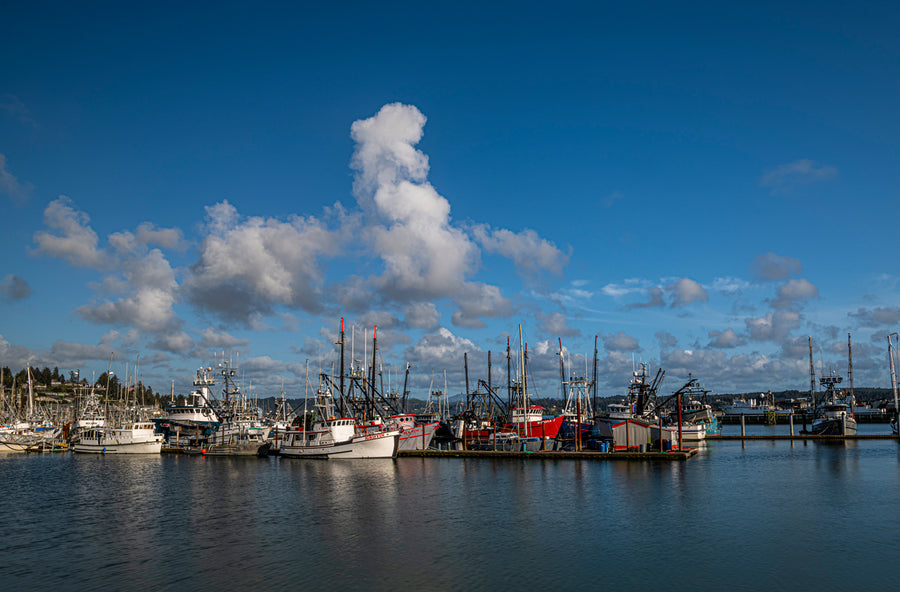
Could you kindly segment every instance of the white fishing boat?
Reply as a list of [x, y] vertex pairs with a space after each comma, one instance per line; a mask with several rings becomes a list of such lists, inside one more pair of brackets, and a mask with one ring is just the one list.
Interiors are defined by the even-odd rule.
[[385, 418], [383, 427], [389, 430], [396, 430], [400, 431], [399, 442], [399, 450], [421, 451], [429, 448], [434, 436], [440, 425], [438, 421], [429, 421], [421, 422], [415, 414], [400, 414]]
[[335, 408], [334, 399], [328, 388], [320, 388], [316, 396], [315, 407], [318, 418], [308, 430], [303, 424], [285, 432], [280, 448], [280, 456], [290, 458], [335, 459], [351, 459], [396, 458], [399, 447], [400, 430], [384, 427], [376, 430], [369, 426], [364, 426], [358, 431], [356, 418], [335, 417], [334, 412]]
[[166, 420], [170, 427], [195, 428], [207, 428], [218, 424], [220, 419], [214, 407], [210, 389], [214, 384], [214, 378], [212, 372], [212, 366], [198, 369], [193, 382], [194, 390], [190, 392], [185, 405], [170, 405], [165, 408]]
[[164, 435], [155, 433], [155, 424], [151, 421], [136, 421], [114, 427], [95, 428], [86, 431], [76, 440], [72, 448], [74, 452], [81, 453], [108, 454], [160, 454]]
[[40, 450], [59, 446], [61, 438], [61, 429], [53, 426], [51, 422], [43, 422], [36, 424], [29, 422], [15, 422], [0, 426], [0, 452], [25, 452], [31, 450]]

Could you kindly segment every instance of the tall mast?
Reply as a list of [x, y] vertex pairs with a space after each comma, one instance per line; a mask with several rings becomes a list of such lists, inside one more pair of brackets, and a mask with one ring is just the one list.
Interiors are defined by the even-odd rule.
[[[898, 340], [900, 337], [896, 332], [888, 335], [889, 347], [890, 369], [891, 383], [895, 407], [895, 416], [900, 418], [900, 407], [898, 407], [898, 391], [893, 349], [893, 336], [898, 336]], [[900, 430], [900, 420], [898, 420], [898, 430]]]
[[809, 347], [809, 359], [810, 381], [810, 397], [813, 404], [814, 408], [816, 408], [815, 390], [816, 386], [815, 379], [815, 374], [813, 362], [813, 354], [811, 340], [811, 336], [808, 337]]
[[507, 407], [510, 408], [514, 405], [512, 403], [513, 399], [512, 397], [511, 366], [511, 355], [510, 340], [508, 336], [507, 351], [507, 395], [508, 401]]
[[519, 325], [520, 350], [522, 375], [521, 385], [523, 414], [523, 419], [525, 430], [525, 436], [529, 438], [528, 409], [526, 379], [525, 356], [521, 325]]
[[26, 364], [27, 379], [28, 385], [28, 396], [27, 419], [31, 420], [33, 416], [33, 392], [32, 379], [30, 371], [30, 365]]
[[470, 395], [469, 378], [468, 373], [467, 356], [467, 352], [464, 352], [464, 372], [465, 380], [466, 396], [468, 399]]
[[372, 411], [372, 417], [374, 420], [375, 410], [375, 384], [376, 362], [377, 338], [377, 325], [373, 325], [373, 345], [372, 366], [371, 383], [370, 387]]
[[848, 331], [848, 371], [850, 390], [851, 404], [851, 408], [855, 403], [855, 398], [854, 387], [853, 374], [852, 351], [851, 336]]
[[597, 413], [597, 375], [598, 357], [597, 340], [597, 336], [595, 335], [594, 351], [593, 362], [593, 375], [592, 379], [593, 399], [593, 407], [594, 413]]
[[488, 390], [492, 392], [494, 392], [491, 390], [492, 384], [492, 369], [491, 356], [491, 352], [489, 349], [488, 354]]
[[408, 361], [406, 364], [406, 369], [404, 378], [402, 398], [402, 413], [407, 413], [407, 402], [409, 391], [407, 390], [408, 382], [408, 378], [410, 370], [410, 364]]
[[561, 338], [558, 338], [559, 346], [559, 358], [560, 384], [562, 392], [562, 400], [567, 404], [566, 382], [564, 364], [562, 347], [561, 342]]
[[342, 416], [343, 414], [344, 379], [345, 362], [344, 358], [345, 354], [344, 339], [345, 332], [344, 327], [344, 319], [342, 316], [341, 321], [340, 342], [339, 340], [340, 350], [340, 362], [339, 381], [342, 406]]

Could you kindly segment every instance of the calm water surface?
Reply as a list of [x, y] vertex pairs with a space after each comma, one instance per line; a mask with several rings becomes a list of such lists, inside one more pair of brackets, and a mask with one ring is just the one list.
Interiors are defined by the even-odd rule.
[[[5, 590], [47, 587], [68, 590], [195, 590], [366, 589], [499, 590], [540, 587], [549, 589], [784, 590], [896, 590], [896, 558], [900, 549], [900, 449], [894, 440], [834, 444], [789, 442], [716, 442], [686, 463], [401, 458], [395, 461], [322, 461], [164, 456], [0, 455], [0, 513], [4, 544], [0, 568], [0, 588]], [[787, 427], [747, 426], [748, 433], [787, 432]], [[886, 425], [860, 426], [863, 433], [885, 432]], [[726, 426], [726, 433], [739, 433], [739, 426]]]

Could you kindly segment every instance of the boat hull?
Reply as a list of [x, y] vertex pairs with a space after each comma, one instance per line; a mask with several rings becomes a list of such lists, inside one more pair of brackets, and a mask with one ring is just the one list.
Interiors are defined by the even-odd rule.
[[839, 418], [830, 418], [828, 419], [820, 419], [813, 422], [810, 431], [813, 435], [840, 436], [857, 435], [857, 423], [855, 419], [849, 418], [843, 420]]
[[430, 445], [440, 425], [441, 424], [437, 422], [419, 425], [401, 432], [399, 440], [399, 450], [406, 451], [421, 451], [427, 449]]
[[80, 442], [73, 445], [72, 450], [77, 453], [108, 454], [160, 454], [162, 446], [162, 440], [155, 441], [126, 443], [114, 442], [95, 442], [86, 443]]
[[[280, 456], [288, 458], [331, 459], [361, 459], [384, 458], [396, 458], [399, 448], [399, 431], [355, 436], [349, 440], [341, 442], [305, 445], [296, 445], [283, 443], [280, 449]], [[302, 434], [300, 431], [294, 434]]]

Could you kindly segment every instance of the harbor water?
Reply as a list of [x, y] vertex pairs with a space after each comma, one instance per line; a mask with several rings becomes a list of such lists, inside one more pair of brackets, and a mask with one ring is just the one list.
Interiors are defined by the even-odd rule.
[[[0, 570], [0, 585], [4, 590], [45, 588], [71, 590], [363, 590], [659, 589], [672, 590], [883, 590], [896, 588], [897, 570], [893, 561], [900, 551], [900, 448], [896, 441], [800, 442], [780, 441], [710, 441], [699, 454], [684, 462], [439, 458], [351, 461], [54, 454], [0, 454], [0, 501], [4, 546]], [[748, 433], [786, 433], [787, 427], [747, 426]], [[885, 433], [884, 424], [861, 426], [860, 433]], [[726, 426], [726, 433], [740, 434], [740, 426]]]

